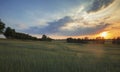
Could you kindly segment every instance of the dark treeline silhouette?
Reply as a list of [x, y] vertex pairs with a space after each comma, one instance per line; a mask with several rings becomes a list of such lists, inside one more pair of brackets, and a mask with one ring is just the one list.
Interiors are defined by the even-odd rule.
[[[15, 29], [13, 29], [10, 27], [5, 28], [5, 24], [0, 20], [0, 33], [4, 34], [7, 39], [14, 39], [27, 40], [31, 40], [44, 41], [52, 41], [54, 39], [50, 39], [52, 38], [45, 36], [47, 35], [43, 35], [42, 38], [40, 38], [34, 37], [28, 34], [17, 32], [16, 33]], [[4, 29], [5, 29], [5, 30], [4, 31]]]
[[83, 39], [77, 38], [79, 39], [72, 38], [68, 38], [65, 40], [69, 43], [81, 43], [86, 44], [91, 42], [100, 44], [104, 44], [105, 43], [105, 39], [102, 37], [98, 37], [95, 39], [90, 39], [87, 37], [86, 37]]
[[72, 38], [68, 38], [65, 40], [69, 43], [88, 43], [89, 39], [83, 39], [77, 38], [79, 39]]
[[118, 38], [114, 38], [112, 41], [113, 44], [120, 44], [120, 37], [116, 37]]
[[11, 39], [15, 39], [28, 40], [37, 40], [37, 38], [35, 37], [33, 37], [27, 34], [23, 33], [16, 32], [15, 29], [13, 29], [9, 27], [7, 27], [4, 33], [4, 36], [5, 34], [6, 38]]

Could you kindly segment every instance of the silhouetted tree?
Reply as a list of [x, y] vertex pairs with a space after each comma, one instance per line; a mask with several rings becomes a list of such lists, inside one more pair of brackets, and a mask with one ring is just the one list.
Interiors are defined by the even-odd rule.
[[66, 39], [68, 43], [74, 42], [73, 41], [73, 39], [72, 38], [68, 38]]
[[6, 37], [7, 38], [14, 38], [15, 34], [15, 30], [10, 28], [11, 27], [7, 27], [4, 33], [4, 34]]
[[105, 41], [104, 37], [96, 37], [95, 42], [96, 43], [104, 44], [105, 42]]
[[89, 38], [87, 37], [83, 38], [86, 40], [89, 40]]
[[50, 39], [52, 38], [45, 36], [47, 35], [42, 35], [42, 36], [41, 40], [44, 41], [52, 41], [54, 39]]
[[113, 44], [120, 44], [120, 37], [116, 37], [118, 38], [114, 38], [112, 41]]
[[49, 37], [47, 37], [47, 41], [52, 41], [53, 39]]
[[42, 35], [42, 39], [41, 37], [42, 41], [46, 41], [47, 40], [47, 36], [46, 35]]
[[65, 40], [69, 43], [84, 43], [82, 44], [88, 43], [88, 40], [84, 39], [79, 39], [81, 38], [76, 39], [72, 38], [68, 38]]
[[0, 18], [0, 33], [3, 33], [4, 27], [5, 29], [5, 25], [1, 20]]

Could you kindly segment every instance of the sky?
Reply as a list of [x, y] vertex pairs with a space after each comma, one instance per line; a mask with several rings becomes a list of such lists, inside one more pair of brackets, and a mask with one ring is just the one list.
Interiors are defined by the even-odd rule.
[[76, 38], [83, 37], [87, 36], [92, 38], [97, 36], [102, 32], [107, 32], [108, 34], [107, 38], [112, 38], [120, 36], [120, 0], [0, 0], [0, 17], [2, 21], [6, 24], [6, 27], [10, 26], [12, 28], [19, 32], [21, 32], [29, 34], [37, 37], [41, 37], [41, 35], [45, 34], [51, 37], [56, 39], [60, 39], [70, 37], [74, 37]]

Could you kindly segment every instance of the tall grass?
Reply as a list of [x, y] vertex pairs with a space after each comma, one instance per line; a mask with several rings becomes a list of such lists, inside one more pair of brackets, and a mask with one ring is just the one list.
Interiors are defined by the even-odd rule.
[[0, 40], [0, 72], [120, 72], [120, 46], [112, 45], [103, 45], [97, 44], [99, 45], [88, 44], [84, 45], [71, 43], [53, 42], [44, 42], [34, 41], [36, 42], [28, 41], [21, 41], [13, 40], [15, 41], [9, 40]]

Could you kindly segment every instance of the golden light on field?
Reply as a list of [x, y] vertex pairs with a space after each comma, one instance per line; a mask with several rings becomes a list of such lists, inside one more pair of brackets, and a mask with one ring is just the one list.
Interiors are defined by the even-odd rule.
[[100, 36], [106, 38], [108, 36], [108, 32], [107, 31], [105, 32], [100, 33]]

